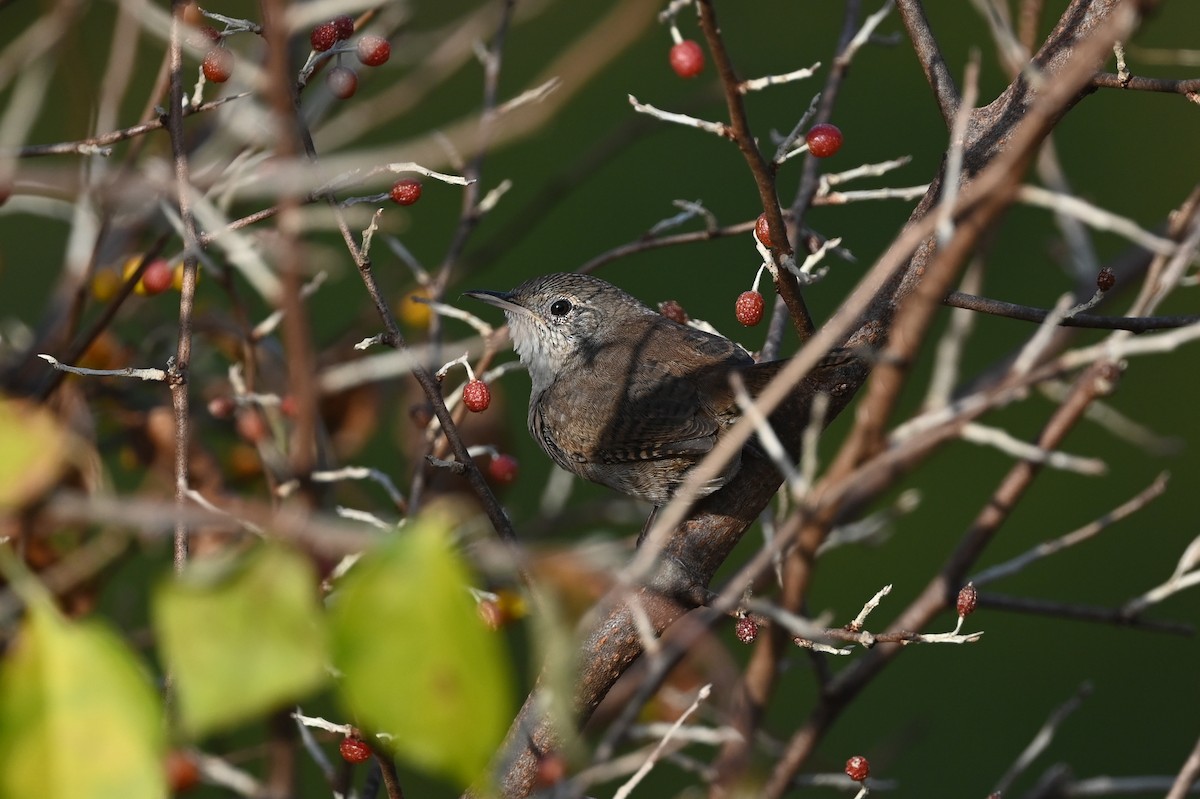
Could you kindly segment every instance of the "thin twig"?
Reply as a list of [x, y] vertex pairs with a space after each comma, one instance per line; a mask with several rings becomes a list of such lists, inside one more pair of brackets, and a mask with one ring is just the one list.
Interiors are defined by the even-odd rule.
[[1027, 746], [995, 785], [994, 792], [1000, 794], [1006, 793], [1010, 786], [1049, 745], [1060, 727], [1067, 718], [1079, 708], [1092, 691], [1090, 684], [1085, 683], [1077, 690], [1075, 695], [1064, 703], [1052, 713]]
[[1109, 527], [1136, 512], [1164, 493], [1167, 485], [1168, 476], [1165, 472], [1159, 474], [1153, 482], [1134, 497], [1083, 527], [1059, 537], [1042, 543], [1016, 557], [977, 573], [969, 581], [978, 586], [1018, 573], [1033, 563], [1090, 539]]

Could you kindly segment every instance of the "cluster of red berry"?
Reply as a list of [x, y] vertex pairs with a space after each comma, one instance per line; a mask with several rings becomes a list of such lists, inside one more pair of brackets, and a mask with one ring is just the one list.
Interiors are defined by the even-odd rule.
[[[340, 42], [349, 40], [355, 31], [353, 19], [346, 14], [315, 27], [310, 34], [310, 41], [313, 51], [323, 53], [331, 50]], [[389, 61], [391, 50], [390, 43], [382, 37], [375, 35], [363, 35], [353, 48], [360, 63], [366, 66], [379, 66]], [[356, 93], [358, 81], [358, 76], [354, 69], [341, 65], [340, 60], [340, 53], [335, 53], [340, 62], [329, 70], [326, 76], [327, 85], [334, 96], [340, 99], [347, 99]]]
[[[489, 385], [483, 380], [472, 377], [465, 385], [462, 392], [462, 401], [466, 408], [473, 413], [481, 413], [489, 407], [491, 402], [491, 393]], [[496, 484], [508, 484], [516, 480], [518, 469], [518, 461], [512, 456], [504, 453], [493, 456], [488, 465], [487, 474]]]
[[[669, 52], [669, 65], [679, 77], [687, 79], [696, 77], [703, 71], [705, 60], [703, 49], [696, 41], [681, 38], [673, 26], [672, 31], [675, 41]], [[806, 144], [811, 155], [817, 158], [828, 158], [837, 153], [843, 142], [842, 132], [835, 126], [826, 122], [811, 127], [806, 136]], [[755, 289], [740, 294], [735, 303], [735, 318], [745, 326], [754, 326], [760, 323], [764, 314], [765, 302], [763, 296]], [[773, 246], [765, 214], [756, 221], [755, 232], [758, 239], [767, 249]]]
[[[208, 25], [203, 24], [203, 14], [191, 3], [185, 11], [185, 17], [211, 44], [202, 61], [202, 71], [208, 82], [225, 83], [233, 75], [234, 55], [225, 47], [224, 35]], [[348, 41], [355, 34], [355, 22], [349, 15], [342, 15], [317, 26], [310, 33], [310, 43], [314, 52], [323, 53], [331, 50], [340, 42]], [[358, 39], [353, 48], [360, 63], [371, 67], [380, 66], [389, 60], [392, 46], [384, 37], [367, 33]], [[354, 69], [340, 65], [340, 50], [333, 53], [339, 62], [326, 73], [326, 81], [331, 93], [340, 99], [347, 99], [357, 92], [358, 76]]]
[[[841, 147], [843, 141], [842, 132], [835, 126], [826, 122], [811, 127], [806, 136], [806, 143], [811, 154], [818, 158], [826, 158], [835, 154]], [[739, 322], [745, 326], [754, 326], [760, 323], [764, 315], [765, 301], [756, 288], [740, 294], [735, 303], [735, 316]], [[765, 213], [759, 216], [755, 223], [754, 234], [764, 248], [772, 248], [773, 236]]]

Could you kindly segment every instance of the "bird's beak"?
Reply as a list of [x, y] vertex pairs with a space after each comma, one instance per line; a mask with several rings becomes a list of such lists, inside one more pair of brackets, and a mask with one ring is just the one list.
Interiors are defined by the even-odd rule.
[[513, 301], [511, 292], [501, 292], [486, 290], [469, 290], [463, 292], [464, 296], [476, 299], [499, 308], [507, 312], [528, 313], [527, 309]]

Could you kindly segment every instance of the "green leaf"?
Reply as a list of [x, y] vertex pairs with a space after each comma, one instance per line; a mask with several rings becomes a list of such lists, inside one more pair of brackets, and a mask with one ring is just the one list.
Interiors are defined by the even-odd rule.
[[161, 799], [165, 794], [163, 723], [160, 702], [144, 670], [119, 638], [96, 622], [68, 622], [45, 602], [35, 602], [0, 668], [0, 796], [52, 799]]
[[197, 738], [269, 712], [318, 688], [327, 676], [326, 638], [317, 593], [318, 580], [309, 562], [298, 554], [276, 545], [264, 545], [238, 562], [197, 562], [179, 579], [164, 583], [157, 593], [153, 609], [154, 625], [162, 654], [176, 681], [180, 725], [186, 733]]
[[481, 776], [512, 719], [511, 667], [500, 637], [485, 628], [468, 591], [470, 581], [467, 568], [447, 543], [448, 532], [440, 523], [426, 519], [402, 531], [384, 547], [365, 556], [347, 576], [334, 597], [331, 620], [335, 663], [343, 676], [339, 688], [344, 703], [365, 727], [394, 736], [386, 741], [398, 757], [417, 767], [467, 785]]
[[68, 436], [65, 429], [51, 413], [37, 406], [12, 400], [0, 399], [0, 512], [34, 500], [50, 487], [61, 472], [68, 454]]

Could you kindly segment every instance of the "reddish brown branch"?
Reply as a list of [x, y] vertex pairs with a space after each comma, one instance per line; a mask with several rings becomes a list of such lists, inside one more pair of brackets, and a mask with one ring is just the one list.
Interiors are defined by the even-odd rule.
[[[697, 0], [700, 24], [705, 36], [723, 88], [730, 120], [729, 131], [744, 157], [754, 179], [772, 236], [772, 256], [777, 266], [794, 251], [791, 244], [786, 241], [785, 224], [776, 191], [774, 175], [758, 147], [749, 125], [745, 110], [743, 93], [739, 90], [740, 82], [724, 44], [711, 0]], [[815, 325], [794, 279], [784, 268], [777, 269], [776, 290], [784, 300], [793, 318], [800, 340], [805, 342], [813, 335]]]

